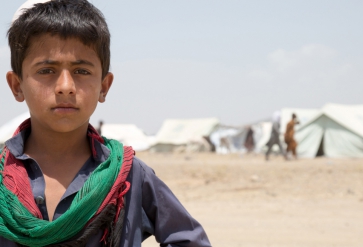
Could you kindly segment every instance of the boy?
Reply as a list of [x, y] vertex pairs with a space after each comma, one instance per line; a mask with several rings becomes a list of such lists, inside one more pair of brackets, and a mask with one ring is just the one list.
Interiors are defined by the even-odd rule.
[[92, 5], [85, 0], [31, 0], [21, 7], [15, 15], [8, 33], [11, 56], [12, 71], [8, 72], [6, 77], [10, 88], [16, 100], [27, 103], [31, 117], [19, 126], [13, 137], [7, 141], [0, 158], [0, 246], [10, 247], [17, 246], [141, 246], [141, 242], [152, 234], [162, 246], [210, 246], [209, 240], [200, 224], [191, 217], [164, 183], [158, 179], [150, 168], [133, 156], [133, 150], [115, 141], [102, 138], [93, 127], [89, 125], [89, 119], [99, 102], [104, 103], [114, 77], [109, 71], [110, 57], [110, 37], [107, 25], [102, 14]]

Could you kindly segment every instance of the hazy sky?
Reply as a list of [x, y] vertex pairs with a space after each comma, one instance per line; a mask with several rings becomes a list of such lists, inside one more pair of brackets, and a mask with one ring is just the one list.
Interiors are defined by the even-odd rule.
[[[270, 117], [273, 111], [285, 107], [320, 108], [326, 103], [362, 104], [363, 82], [363, 1], [305, 0], [295, 1], [189, 0], [156, 0], [148, 1], [92, 0], [91, 2], [103, 12], [108, 22], [112, 37], [111, 58], [112, 71], [115, 75], [115, 80], [105, 103], [99, 105], [91, 120], [96, 126], [100, 118], [107, 123], [134, 123], [149, 134], [156, 133], [165, 118], [175, 118], [218, 117], [223, 124], [238, 125], [245, 124]], [[9, 50], [7, 44], [6, 33], [15, 10], [25, 1], [22, 0], [3, 1], [0, 10], [0, 72], [2, 76], [0, 104], [2, 108], [0, 125], [27, 110], [25, 103], [18, 103], [13, 99], [5, 79], [5, 74], [10, 68]]]

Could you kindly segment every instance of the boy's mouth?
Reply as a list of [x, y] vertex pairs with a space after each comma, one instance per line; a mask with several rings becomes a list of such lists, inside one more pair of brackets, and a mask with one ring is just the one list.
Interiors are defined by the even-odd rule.
[[59, 113], [72, 113], [78, 111], [78, 108], [76, 107], [72, 104], [67, 103], [64, 103], [60, 104], [52, 108], [51, 107], [52, 111]]

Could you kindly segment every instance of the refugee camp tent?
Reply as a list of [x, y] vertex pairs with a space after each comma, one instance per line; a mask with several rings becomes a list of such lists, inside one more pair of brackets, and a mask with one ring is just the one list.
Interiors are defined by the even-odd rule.
[[215, 145], [216, 152], [221, 154], [234, 153], [244, 153], [248, 151], [245, 146], [247, 135], [250, 127], [252, 131], [253, 141], [254, 145], [253, 152], [256, 153], [264, 152], [265, 147], [271, 135], [272, 123], [271, 121], [266, 121], [264, 120], [244, 126], [240, 127], [234, 127], [221, 125], [211, 134], [210, 138], [211, 142]]
[[102, 135], [109, 139], [114, 139], [119, 141], [128, 146], [132, 146], [135, 151], [143, 151], [148, 149], [152, 144], [152, 137], [147, 136], [140, 128], [133, 124], [103, 124], [101, 131]]
[[300, 157], [315, 157], [318, 155], [324, 155], [328, 157], [363, 157], [363, 105], [350, 105], [328, 104], [321, 109], [322, 110], [306, 123], [296, 128], [295, 137], [298, 143], [297, 152]]
[[30, 117], [30, 116], [29, 112], [25, 112], [12, 119], [4, 124], [0, 127], [0, 146], [3, 146], [6, 141], [11, 138], [18, 126], [25, 120]]
[[214, 144], [216, 153], [225, 154], [229, 153], [233, 153], [260, 152], [262, 147], [266, 144], [270, 135], [271, 129], [271, 122], [260, 122], [250, 125], [240, 126], [242, 127], [234, 126], [236, 127], [230, 126], [220, 125], [210, 136], [210, 141]]
[[215, 147], [215, 152], [218, 153], [224, 154], [231, 153], [242, 152], [244, 151], [244, 147], [243, 145], [246, 138], [246, 133], [245, 128], [241, 127], [219, 126], [210, 136], [210, 140], [213, 144]]
[[168, 119], [163, 122], [162, 126], [158, 132], [156, 136], [156, 140], [154, 145], [150, 149], [150, 151], [155, 152], [162, 152], [185, 151], [210, 151], [211, 146], [208, 140], [211, 133], [216, 129], [219, 124], [219, 120], [215, 118], [205, 118], [203, 119]]

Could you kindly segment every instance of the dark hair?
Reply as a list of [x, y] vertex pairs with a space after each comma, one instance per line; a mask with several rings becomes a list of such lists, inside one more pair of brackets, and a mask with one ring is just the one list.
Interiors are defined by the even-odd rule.
[[11, 65], [12, 69], [18, 76], [22, 77], [22, 64], [27, 54], [31, 39], [44, 34], [56, 35], [63, 39], [72, 38], [77, 38], [84, 44], [94, 49], [100, 59], [102, 68], [102, 79], [109, 72], [110, 62], [110, 34], [104, 16], [99, 10], [86, 0], [52, 0], [48, 2], [35, 4], [32, 8], [28, 9], [15, 20], [8, 31], [8, 39], [11, 52]]
[[293, 120], [294, 119], [297, 117], [295, 113], [293, 113], [292, 116]]

